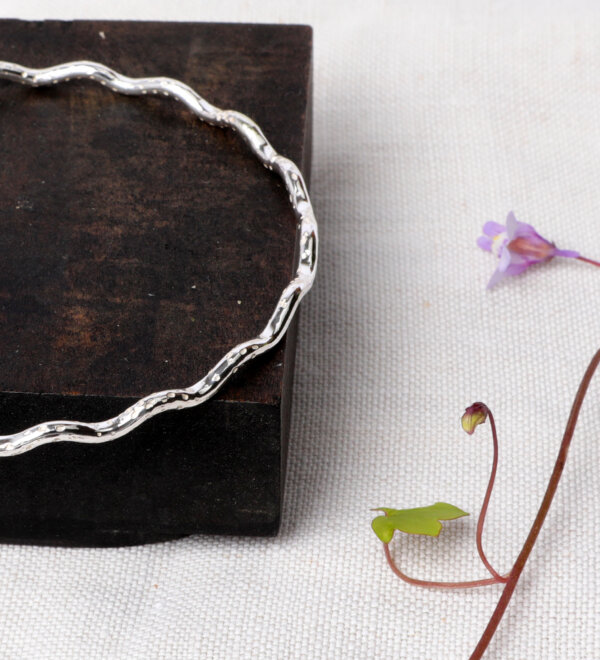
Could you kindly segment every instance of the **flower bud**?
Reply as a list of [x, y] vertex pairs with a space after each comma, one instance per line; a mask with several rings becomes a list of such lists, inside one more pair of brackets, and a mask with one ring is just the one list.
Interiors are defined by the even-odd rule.
[[485, 423], [488, 415], [488, 410], [486, 405], [480, 402], [475, 402], [466, 409], [461, 419], [462, 427], [467, 434], [472, 435], [476, 427], [481, 424]]

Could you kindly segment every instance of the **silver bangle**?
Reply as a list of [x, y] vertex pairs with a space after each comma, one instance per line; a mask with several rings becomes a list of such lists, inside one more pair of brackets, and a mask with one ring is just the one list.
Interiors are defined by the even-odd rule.
[[302, 174], [294, 163], [276, 152], [255, 122], [239, 112], [220, 109], [210, 104], [188, 86], [177, 80], [165, 77], [131, 78], [124, 76], [101, 64], [88, 61], [76, 61], [42, 69], [33, 69], [12, 63], [0, 61], [0, 78], [19, 82], [34, 87], [51, 85], [75, 79], [88, 79], [96, 81], [116, 92], [128, 95], [161, 95], [178, 100], [203, 121], [239, 132], [242, 138], [266, 168], [275, 172], [283, 179], [297, 220], [299, 248], [294, 278], [284, 289], [264, 329], [259, 335], [232, 348], [201, 380], [186, 388], [155, 392], [142, 398], [115, 417], [96, 423], [57, 420], [42, 423], [13, 434], [0, 436], [0, 457], [18, 455], [43, 444], [65, 441], [84, 443], [100, 443], [116, 439], [128, 433], [153, 416], [169, 410], [179, 410], [199, 405], [213, 396], [242, 365], [276, 345], [282, 338], [301, 300], [311, 287], [316, 274], [318, 237], [316, 221]]

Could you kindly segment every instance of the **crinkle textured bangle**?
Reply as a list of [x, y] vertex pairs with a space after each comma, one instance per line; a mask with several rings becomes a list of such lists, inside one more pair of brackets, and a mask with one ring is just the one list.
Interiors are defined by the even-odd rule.
[[278, 154], [266, 138], [257, 124], [245, 115], [231, 110], [222, 110], [210, 104], [188, 86], [177, 80], [165, 77], [131, 78], [124, 76], [101, 64], [88, 61], [76, 61], [42, 69], [34, 69], [0, 60], [0, 78], [16, 81], [35, 87], [50, 85], [75, 79], [88, 79], [96, 81], [116, 92], [128, 95], [141, 95], [152, 94], [170, 97], [181, 102], [202, 120], [214, 125], [238, 131], [243, 139], [265, 167], [277, 173], [285, 183], [298, 224], [299, 247], [294, 279], [286, 286], [263, 331], [257, 336], [234, 347], [199, 381], [187, 388], [161, 391], [147, 395], [115, 417], [96, 423], [86, 423], [75, 421], [48, 421], [10, 435], [0, 436], [0, 456], [17, 455], [43, 444], [61, 441], [71, 441], [83, 443], [101, 443], [121, 437], [155, 415], [170, 410], [178, 410], [199, 405], [214, 395], [238, 368], [253, 358], [271, 348], [281, 340], [302, 298], [311, 287], [315, 277], [317, 260], [317, 226], [305, 183], [297, 166], [290, 160]]

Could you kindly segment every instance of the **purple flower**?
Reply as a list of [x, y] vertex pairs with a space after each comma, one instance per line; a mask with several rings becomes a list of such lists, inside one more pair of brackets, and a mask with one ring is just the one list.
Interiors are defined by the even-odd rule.
[[492, 221], [486, 223], [483, 227], [483, 235], [477, 239], [477, 245], [483, 249], [491, 252], [499, 258], [498, 266], [488, 283], [487, 288], [491, 288], [507, 276], [518, 275], [534, 264], [545, 262], [556, 256], [571, 258], [579, 258], [580, 254], [574, 251], [557, 249], [554, 244], [540, 236], [531, 225], [517, 221], [512, 210], [507, 217], [505, 226]]

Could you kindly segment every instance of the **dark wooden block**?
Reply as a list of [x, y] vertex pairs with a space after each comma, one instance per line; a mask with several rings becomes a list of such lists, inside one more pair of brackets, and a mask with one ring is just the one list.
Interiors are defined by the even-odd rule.
[[[119, 96], [89, 81], [76, 81], [44, 90], [0, 82], [0, 223], [0, 435], [53, 418], [98, 421], [114, 415], [141, 396], [162, 389], [188, 386], [200, 379], [230, 347], [259, 333], [291, 275], [295, 245], [295, 221], [281, 180], [263, 168], [234, 133], [207, 126], [170, 99]], [[0, 461], [0, 541], [76, 545], [116, 545], [161, 540], [194, 533], [275, 534], [279, 526], [285, 473], [297, 321], [293, 321], [284, 343], [246, 368], [212, 400], [191, 410], [161, 414], [121, 439], [96, 446], [61, 442]], [[25, 22], [3, 19], [0, 23], [0, 58], [38, 68], [78, 58], [100, 61], [129, 76], [165, 75], [183, 80], [218, 107], [238, 109], [256, 120], [279, 152], [292, 158], [309, 177], [311, 36], [310, 27], [187, 23], [84, 21]]]

